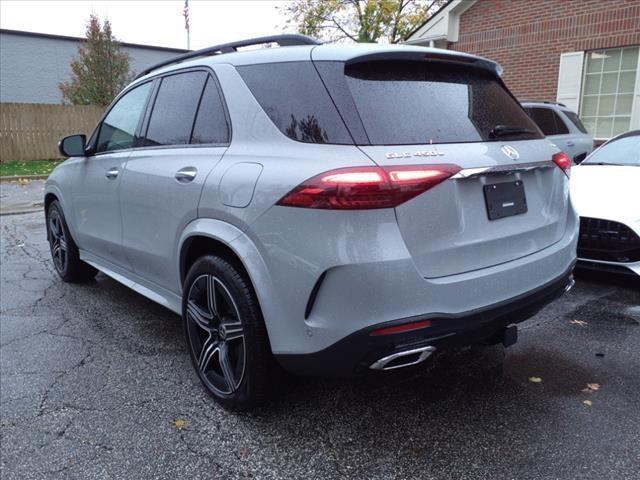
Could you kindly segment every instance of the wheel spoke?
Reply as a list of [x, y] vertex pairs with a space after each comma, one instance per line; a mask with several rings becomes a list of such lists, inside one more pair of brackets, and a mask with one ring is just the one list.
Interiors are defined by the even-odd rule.
[[218, 348], [218, 356], [221, 369], [224, 379], [230, 391], [234, 391], [236, 388], [236, 384], [235, 375], [233, 369], [231, 365], [229, 356], [228, 345], [223, 341]]
[[207, 332], [211, 332], [212, 330], [211, 322], [212, 316], [203, 311], [201, 308], [196, 305], [194, 301], [188, 299], [187, 306], [187, 314], [193, 321], [196, 325]]
[[211, 275], [207, 275], [207, 302], [208, 308], [211, 313], [214, 317], [219, 316], [218, 307], [218, 295], [216, 286], [217, 280]]
[[242, 323], [234, 321], [232, 322], [223, 322], [222, 324], [225, 330], [225, 338], [226, 342], [231, 341], [238, 339], [243, 339], [244, 335]]
[[59, 239], [58, 237], [58, 245], [59, 249], [65, 252], [67, 251], [67, 244], [66, 240], [62, 235]]
[[204, 374], [207, 370], [212, 358], [218, 350], [216, 343], [210, 335], [203, 345], [202, 349], [199, 356], [198, 363], [198, 367], [200, 372]]

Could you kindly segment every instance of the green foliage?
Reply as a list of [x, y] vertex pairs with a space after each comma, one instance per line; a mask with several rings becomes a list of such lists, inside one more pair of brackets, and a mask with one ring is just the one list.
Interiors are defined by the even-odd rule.
[[58, 84], [65, 103], [77, 105], [96, 105], [107, 106], [113, 99], [131, 80], [133, 76], [129, 69], [129, 55], [121, 50], [119, 44], [113, 36], [110, 23], [107, 19], [102, 26], [97, 16], [91, 15], [86, 28], [86, 41], [78, 47], [78, 57], [73, 59], [70, 65], [72, 76], [71, 81]]
[[29, 161], [9, 161], [0, 163], [0, 176], [38, 175], [47, 175], [63, 160], [31, 160]]
[[328, 41], [378, 42], [383, 41], [394, 43], [405, 41], [410, 34], [433, 14], [447, 0], [294, 0], [283, 7], [289, 18], [287, 24], [294, 24], [301, 33]]

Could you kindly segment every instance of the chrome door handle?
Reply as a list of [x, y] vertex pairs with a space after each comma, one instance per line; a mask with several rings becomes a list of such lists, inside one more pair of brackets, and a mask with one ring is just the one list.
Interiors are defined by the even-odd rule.
[[183, 183], [188, 183], [194, 180], [197, 174], [197, 169], [194, 167], [186, 167], [181, 169], [175, 173], [175, 178], [178, 182]]
[[106, 172], [105, 177], [108, 179], [114, 179], [118, 176], [119, 172], [119, 170], [117, 167], [113, 167]]
[[575, 146], [574, 142], [570, 141], [568, 141], [567, 144], [567, 146], [571, 147]]

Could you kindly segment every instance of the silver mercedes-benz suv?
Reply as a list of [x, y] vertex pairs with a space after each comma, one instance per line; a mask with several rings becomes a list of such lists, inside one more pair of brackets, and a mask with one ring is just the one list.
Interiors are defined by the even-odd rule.
[[[77, 134], [60, 140], [60, 151], [69, 158], [52, 173], [45, 187], [45, 209], [53, 262], [63, 281], [90, 280], [99, 270], [182, 316], [188, 349], [199, 378], [210, 393], [226, 408], [249, 409], [259, 404], [268, 394], [280, 369], [311, 375], [348, 375], [402, 368], [422, 362], [436, 350], [482, 342], [512, 344], [516, 338], [516, 325], [571, 287], [578, 226], [569, 198], [569, 158], [548, 141], [501, 81], [499, 65], [483, 58], [443, 50], [397, 45], [321, 45], [306, 36], [284, 35], [222, 45], [188, 53], [146, 70], [114, 100], [90, 138]], [[281, 48], [241, 49], [267, 43]]]

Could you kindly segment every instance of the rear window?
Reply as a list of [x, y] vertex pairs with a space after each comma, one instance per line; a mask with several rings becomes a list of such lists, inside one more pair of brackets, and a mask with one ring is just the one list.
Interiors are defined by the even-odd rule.
[[581, 121], [577, 114], [572, 111], [567, 110], [563, 110], [563, 112], [576, 127], [580, 131], [585, 134], [588, 133], [585, 127]]
[[542, 107], [527, 107], [527, 112], [540, 128], [545, 135], [547, 136], [570, 133], [563, 120], [559, 116], [552, 108]]
[[284, 62], [242, 66], [236, 68], [263, 109], [276, 126], [286, 135], [295, 140], [312, 143], [354, 144], [317, 72], [311, 62]]
[[[375, 61], [345, 66], [345, 73], [348, 86], [371, 144], [380, 145], [473, 142], [541, 138], [539, 131], [517, 102], [491, 74], [475, 68], [441, 65], [426, 62], [404, 61]], [[494, 137], [490, 133], [497, 124], [531, 131]]]

